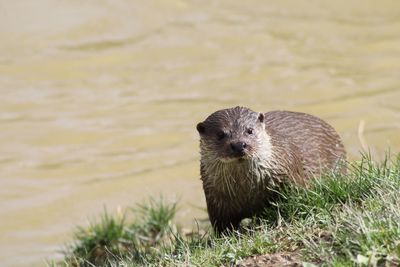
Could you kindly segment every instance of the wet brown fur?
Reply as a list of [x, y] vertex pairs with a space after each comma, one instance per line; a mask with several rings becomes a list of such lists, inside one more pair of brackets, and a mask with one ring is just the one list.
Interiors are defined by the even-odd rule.
[[[345, 158], [345, 150], [339, 136], [331, 126], [317, 117], [302, 113], [286, 111], [272, 111], [264, 114], [255, 112], [242, 106], [229, 109], [221, 110], [210, 115], [205, 121], [198, 124], [197, 128], [200, 134], [201, 161], [200, 168], [209, 217], [214, 229], [219, 232], [238, 227], [242, 219], [257, 214], [267, 206], [281, 185], [287, 183], [295, 183], [306, 186], [309, 179], [314, 176], [318, 176], [324, 172], [330, 171], [339, 166], [338, 161]], [[247, 144], [245, 158], [235, 160], [235, 157], [229, 154], [227, 147], [232, 141], [242, 140]], [[215, 138], [215, 134], [220, 135], [222, 129], [226, 132], [226, 141]], [[250, 135], [245, 132], [250, 126], [254, 132]]]

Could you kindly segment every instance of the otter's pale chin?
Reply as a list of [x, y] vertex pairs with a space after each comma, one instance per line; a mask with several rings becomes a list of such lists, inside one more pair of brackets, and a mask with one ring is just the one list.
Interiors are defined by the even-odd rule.
[[227, 157], [223, 158], [219, 158], [219, 160], [223, 163], [231, 163], [237, 161], [237, 158], [234, 158]]

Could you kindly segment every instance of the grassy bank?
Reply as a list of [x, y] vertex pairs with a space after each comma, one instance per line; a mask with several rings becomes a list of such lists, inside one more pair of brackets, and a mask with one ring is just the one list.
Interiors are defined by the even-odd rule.
[[293, 186], [285, 188], [273, 207], [266, 209], [264, 219], [251, 221], [242, 231], [219, 237], [198, 229], [190, 234], [186, 234], [172, 222], [176, 211], [176, 205], [160, 200], [151, 200], [133, 209], [134, 217], [128, 220], [128, 215], [111, 216], [105, 212], [101, 220], [87, 228], [79, 228], [74, 237], [74, 242], [65, 250], [65, 260], [51, 265], [60, 266], [217, 266], [225, 265], [248, 266], [258, 263], [267, 266], [281, 266], [285, 263], [304, 265], [349, 266], [400, 266], [400, 155], [376, 164], [368, 157], [364, 155], [361, 161], [350, 164], [347, 176], [329, 175], [313, 182], [310, 188], [306, 189]]

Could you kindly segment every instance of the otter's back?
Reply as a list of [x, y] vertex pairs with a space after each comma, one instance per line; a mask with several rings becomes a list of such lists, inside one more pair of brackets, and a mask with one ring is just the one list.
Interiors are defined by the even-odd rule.
[[271, 136], [272, 146], [283, 146], [285, 142], [294, 145], [300, 153], [304, 171], [309, 174], [317, 175], [326, 170], [333, 169], [338, 161], [346, 157], [344, 147], [339, 136], [332, 126], [320, 119], [311, 115], [303, 113], [286, 111], [272, 111], [265, 114], [265, 121], [267, 133]]

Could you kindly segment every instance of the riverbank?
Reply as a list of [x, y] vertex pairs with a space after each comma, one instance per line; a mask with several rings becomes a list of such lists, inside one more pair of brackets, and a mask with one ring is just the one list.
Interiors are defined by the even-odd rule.
[[242, 231], [219, 237], [212, 234], [208, 227], [200, 226], [197, 230], [188, 232], [182, 229], [173, 220], [177, 208], [176, 203], [167, 203], [161, 199], [152, 199], [123, 214], [111, 215], [105, 212], [99, 221], [86, 228], [78, 228], [75, 234], [73, 243], [66, 248], [64, 262], [50, 263], [51, 266], [220, 266], [263, 266], [310, 266], [316, 265], [343, 266], [359, 265], [364, 266], [399, 266], [400, 260], [400, 155], [389, 157], [381, 163], [375, 163], [369, 156], [363, 155], [361, 160], [349, 164], [347, 176], [339, 176], [333, 173], [313, 182], [309, 189], [292, 186], [284, 189], [280, 198], [265, 213], [264, 219], [248, 220]]

